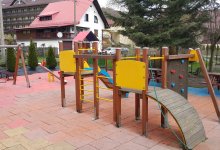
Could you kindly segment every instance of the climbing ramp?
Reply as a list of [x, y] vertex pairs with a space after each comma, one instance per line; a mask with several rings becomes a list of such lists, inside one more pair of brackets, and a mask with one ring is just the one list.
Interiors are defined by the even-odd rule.
[[187, 146], [187, 149], [192, 149], [197, 145], [202, 142], [206, 140], [206, 137], [203, 125], [201, 120], [197, 112], [193, 107], [184, 97], [177, 93], [171, 90], [167, 89], [157, 88], [155, 92], [151, 90], [147, 95], [151, 98], [156, 101], [161, 105], [165, 107], [175, 120], [177, 123], [179, 127], [185, 146]]

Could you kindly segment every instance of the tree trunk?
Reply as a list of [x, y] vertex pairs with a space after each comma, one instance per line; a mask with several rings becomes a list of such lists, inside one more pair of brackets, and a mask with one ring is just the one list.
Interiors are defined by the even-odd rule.
[[211, 49], [211, 54], [209, 62], [209, 72], [212, 72], [213, 66], [214, 53], [215, 49], [215, 44], [211, 44], [210, 51]]

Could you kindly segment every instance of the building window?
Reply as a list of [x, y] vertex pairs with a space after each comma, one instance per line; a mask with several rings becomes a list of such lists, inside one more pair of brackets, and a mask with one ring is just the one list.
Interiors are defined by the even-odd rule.
[[98, 29], [97, 31], [95, 28], [94, 33], [96, 36], [97, 38], [98, 36]]
[[89, 20], [89, 14], [85, 14], [85, 19], [84, 19], [87, 23]]
[[98, 17], [96, 16], [94, 16], [94, 23], [98, 23]]
[[43, 16], [38, 19], [41, 21], [45, 21], [52, 20], [52, 16]]

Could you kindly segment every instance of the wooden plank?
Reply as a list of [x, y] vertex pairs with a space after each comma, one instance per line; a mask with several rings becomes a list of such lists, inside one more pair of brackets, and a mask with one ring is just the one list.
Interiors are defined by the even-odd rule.
[[212, 84], [208, 74], [207, 70], [205, 66], [205, 64], [202, 57], [201, 51], [198, 49], [197, 48], [197, 52], [196, 50], [199, 60], [200, 64], [203, 74], [204, 77], [206, 81], [208, 86], [208, 90], [212, 99], [213, 104], [217, 115], [220, 122], [220, 111], [217, 100], [215, 95], [214, 90], [212, 86]]
[[166, 58], [169, 60], [182, 59], [190, 58], [194, 57], [194, 54], [181, 54], [177, 55], [170, 55]]
[[129, 92], [140, 94], [142, 94], [142, 91], [140, 90], [131, 89], [122, 87], [121, 86], [120, 91]]
[[183, 107], [170, 109], [169, 108], [170, 112], [171, 112], [175, 115], [182, 112], [188, 110], [186, 109], [190, 109], [193, 107], [190, 105], [186, 105], [188, 104], [181, 106]]
[[200, 143], [206, 140], [206, 138], [204, 130], [201, 130], [195, 134], [188, 139], [187, 138], [187, 143], [188, 147], [192, 149], [193, 148], [199, 144]]

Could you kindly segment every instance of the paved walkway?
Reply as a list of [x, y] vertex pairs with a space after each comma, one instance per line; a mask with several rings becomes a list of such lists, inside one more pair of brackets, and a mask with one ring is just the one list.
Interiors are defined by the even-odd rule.
[[[154, 101], [150, 101], [149, 106], [149, 134], [148, 138], [140, 135], [141, 131], [141, 121], [134, 121], [134, 94], [130, 94], [128, 98], [122, 100], [122, 128], [117, 128], [113, 125], [112, 118], [112, 103], [108, 102], [100, 102], [100, 119], [93, 121], [93, 103], [83, 103], [83, 113], [79, 114], [75, 112], [75, 92], [74, 81], [71, 77], [67, 78], [68, 82], [67, 87], [67, 108], [61, 108], [59, 83], [57, 80], [51, 83], [47, 82], [47, 73], [35, 74], [30, 76], [31, 88], [26, 88], [24, 76], [18, 77], [17, 85], [12, 85], [12, 80], [5, 83], [0, 83], [0, 149], [9, 150], [24, 150], [28, 149], [53, 150], [71, 150], [75, 149], [82, 150], [95, 150], [99, 149], [108, 150], [112, 149], [123, 150], [170, 150], [181, 149], [175, 137], [169, 129], [160, 129], [160, 112], [157, 105]], [[197, 150], [220, 150], [220, 125], [217, 121], [213, 106], [209, 97], [202, 97], [189, 95], [189, 100], [195, 107], [203, 121], [208, 139], [195, 148]], [[101, 93], [102, 97], [112, 98], [112, 92], [103, 91]], [[177, 126], [171, 118], [170, 120], [171, 124], [178, 135]]]

